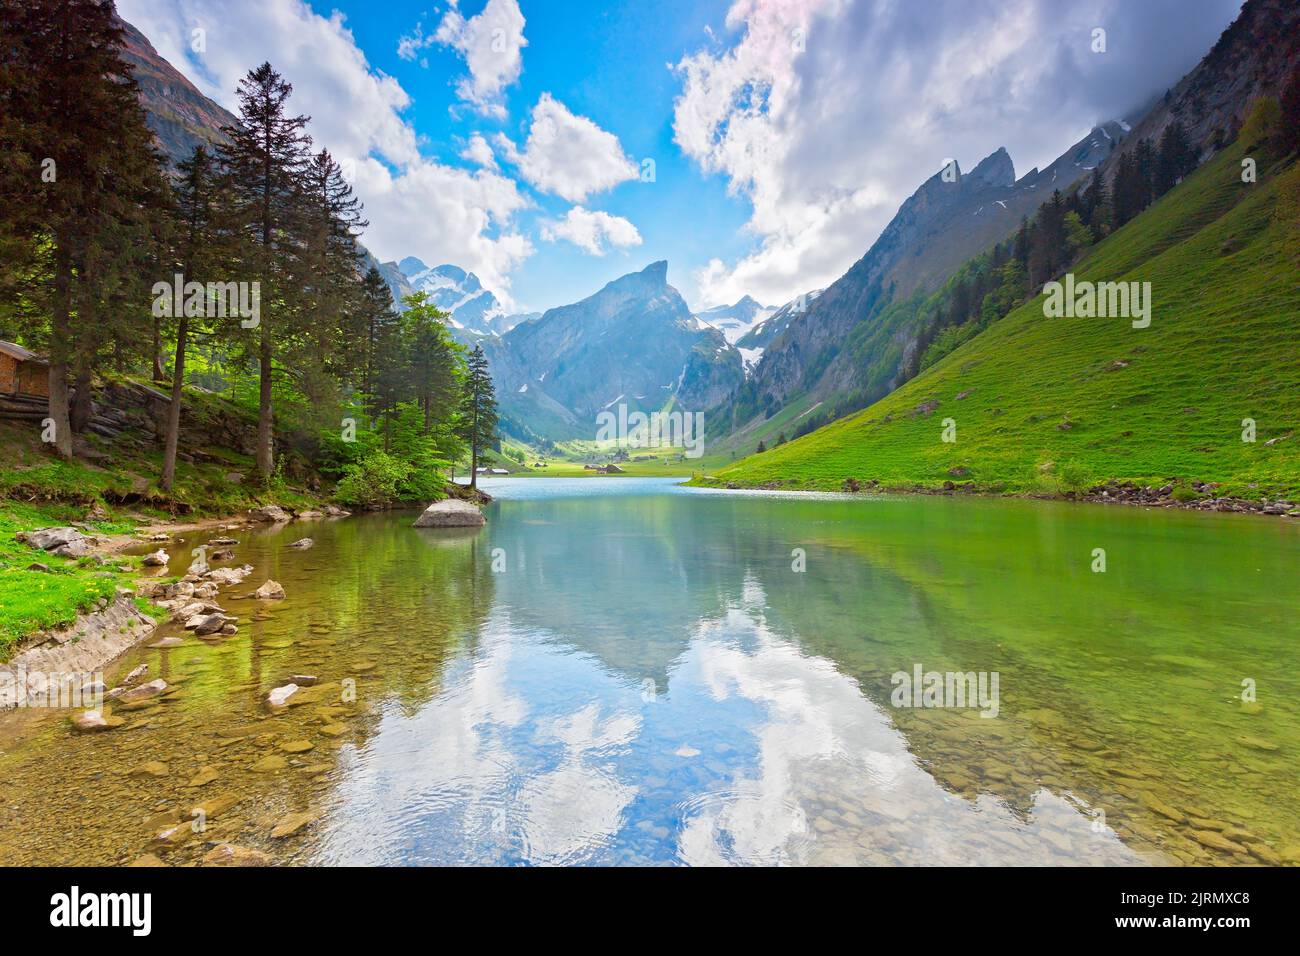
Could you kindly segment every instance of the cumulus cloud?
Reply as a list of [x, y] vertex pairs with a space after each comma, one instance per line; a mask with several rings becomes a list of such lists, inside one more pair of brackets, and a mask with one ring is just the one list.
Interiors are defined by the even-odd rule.
[[532, 111], [529, 132], [522, 151], [505, 134], [497, 134], [496, 143], [503, 156], [518, 168], [523, 178], [537, 189], [557, 195], [571, 202], [582, 202], [592, 193], [604, 191], [638, 176], [638, 169], [624, 153], [618, 138], [585, 117], [576, 115], [548, 93], [543, 93]]
[[471, 137], [466, 147], [461, 153], [461, 157], [478, 165], [492, 169], [497, 168], [497, 162], [491, 147], [483, 136], [476, 132]]
[[[518, 80], [522, 70], [522, 48], [528, 44], [523, 34], [525, 20], [516, 0], [490, 0], [478, 15], [466, 19], [457, 8], [457, 0], [451, 0], [449, 11], [445, 14], [431, 40], [455, 50], [464, 58], [470, 74], [457, 83], [457, 94], [484, 114], [504, 118], [506, 114], [501, 100], [504, 89]], [[414, 53], [404, 54], [399, 45], [399, 54], [413, 59]], [[419, 41], [428, 46], [429, 39]]]
[[[339, 12], [323, 18], [300, 0], [118, 0], [119, 13], [147, 35], [161, 54], [208, 95], [235, 113], [238, 108], [234, 90], [246, 72], [266, 59], [295, 86], [289, 109], [313, 117], [307, 128], [317, 147], [326, 146], [353, 176], [353, 184], [371, 224], [362, 239], [381, 260], [415, 255], [428, 262], [454, 262], [474, 272], [509, 306], [510, 273], [533, 252], [532, 244], [511, 225], [514, 215], [529, 204], [514, 182], [488, 165], [473, 171], [453, 167], [420, 154], [416, 131], [403, 114], [411, 99], [395, 79], [371, 67]], [[191, 31], [198, 26], [207, 31], [206, 53], [190, 49]], [[468, 149], [483, 154], [472, 138]]]
[[602, 211], [591, 211], [579, 206], [571, 207], [563, 220], [543, 225], [541, 235], [543, 240], [553, 242], [565, 239], [594, 256], [603, 256], [610, 247], [628, 248], [641, 245], [642, 239], [634, 224], [625, 218], [614, 216]]
[[[832, 282], [865, 252], [905, 198], [950, 156], [967, 168], [1000, 146], [1007, 146], [1020, 174], [1053, 160], [1099, 121], [1120, 117], [1174, 82], [1206, 52], [1239, 9], [1242, 0], [1153, 0], [1139, 5], [1118, 0], [1090, 0], [1065, 6], [1051, 0], [939, 0], [919, 5], [877, 0], [735, 0], [726, 15], [729, 41], [685, 56], [674, 67], [682, 86], [674, 108], [674, 140], [703, 171], [724, 174], [732, 192], [750, 201], [754, 251], [735, 262], [714, 259], [694, 275], [704, 300], [727, 303], [749, 293], [764, 301], [781, 301]], [[1107, 30], [1107, 53], [1092, 52], [1092, 30]]]

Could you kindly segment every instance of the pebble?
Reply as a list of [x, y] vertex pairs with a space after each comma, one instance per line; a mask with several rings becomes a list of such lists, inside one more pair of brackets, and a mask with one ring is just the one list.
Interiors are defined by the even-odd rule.
[[1227, 839], [1218, 832], [1206, 830], [1192, 830], [1191, 837], [1206, 847], [1231, 852], [1245, 852], [1245, 848], [1239, 844]]
[[273, 862], [271, 857], [263, 852], [231, 844], [220, 844], [201, 859], [204, 866], [235, 866], [239, 867], [248, 866], [270, 866]]
[[313, 812], [308, 812], [293, 813], [286, 816], [276, 823], [271, 831], [270, 836], [275, 839], [281, 839], [293, 835], [314, 821], [318, 817]]
[[188, 782], [187, 787], [195, 788], [204, 786], [216, 780], [219, 776], [217, 771], [214, 767], [206, 766], [199, 771], [199, 773]]

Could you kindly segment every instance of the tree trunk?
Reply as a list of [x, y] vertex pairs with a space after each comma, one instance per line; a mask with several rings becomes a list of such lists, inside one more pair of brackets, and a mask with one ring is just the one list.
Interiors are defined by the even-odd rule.
[[188, 320], [182, 314], [178, 324], [176, 350], [171, 392], [171, 403], [168, 414], [163, 465], [160, 485], [163, 490], [169, 491], [173, 488], [180, 423]]
[[263, 322], [261, 333], [260, 355], [259, 412], [257, 451], [256, 459], [259, 472], [263, 480], [269, 480], [273, 474], [274, 466], [272, 396], [272, 353], [269, 332]]
[[84, 358], [79, 358], [75, 364], [74, 379], [75, 391], [73, 395], [70, 411], [70, 426], [74, 435], [83, 433], [93, 416], [92, 387], [92, 378], [90, 370]]
[[55, 255], [55, 294], [52, 312], [52, 327], [49, 372], [49, 419], [53, 429], [53, 446], [60, 457], [70, 459], [73, 454], [72, 428], [70, 423], [67, 379], [68, 367], [67, 363], [70, 301], [71, 295], [71, 262], [65, 246], [60, 242]]
[[155, 315], [153, 323], [153, 346], [152, 350], [153, 362], [153, 381], [160, 382], [165, 381], [165, 374], [162, 359], [162, 343], [161, 318]]
[[476, 490], [477, 473], [478, 465], [478, 409], [476, 401], [474, 409], [473, 421], [471, 439], [471, 451], [470, 490]]

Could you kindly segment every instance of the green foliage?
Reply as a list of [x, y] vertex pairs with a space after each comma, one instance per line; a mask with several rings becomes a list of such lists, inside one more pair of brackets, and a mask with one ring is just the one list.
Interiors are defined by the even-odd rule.
[[343, 503], [359, 507], [377, 509], [391, 506], [400, 500], [400, 488], [408, 479], [412, 470], [411, 464], [393, 457], [382, 451], [373, 451], [355, 464], [348, 466], [336, 490], [336, 497]]
[[343, 476], [337, 486], [335, 496], [342, 503], [365, 509], [382, 509], [405, 503], [431, 503], [444, 497], [445, 480], [443, 474], [449, 463], [430, 455], [406, 459], [377, 449], [367, 454], [354, 464], [346, 466]]
[[[1088, 249], [1073, 269], [1079, 281], [1150, 281], [1155, 304], [1150, 328], [1136, 330], [1124, 319], [1046, 319], [1040, 298], [1020, 305], [893, 393], [865, 410], [794, 441], [716, 471], [716, 481], [754, 487], [778, 479], [787, 487], [837, 490], [846, 476], [880, 480], [886, 488], [936, 487], [958, 466], [968, 467], [979, 488], [1029, 492], [1042, 483], [1060, 489], [1113, 479], [1159, 486], [1173, 480], [1220, 482], [1219, 494], [1294, 498], [1300, 486], [1300, 368], [1295, 361], [1295, 316], [1300, 314], [1300, 286], [1295, 282], [1298, 250], [1293, 231], [1300, 219], [1300, 176], [1294, 163], [1270, 177], [1278, 157], [1258, 152], [1259, 183], [1243, 184], [1239, 175], [1244, 146], [1239, 140], [1138, 216]], [[1241, 441], [1241, 421], [1248, 416], [1259, 422], [1258, 442]], [[944, 417], [957, 419], [958, 443], [939, 440]], [[1042, 478], [1034, 470], [1038, 462], [1063, 463]]]

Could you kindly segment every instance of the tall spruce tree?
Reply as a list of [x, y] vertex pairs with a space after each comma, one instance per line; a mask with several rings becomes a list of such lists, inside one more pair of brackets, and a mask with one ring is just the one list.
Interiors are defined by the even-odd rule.
[[[176, 239], [174, 257], [179, 274], [202, 281], [210, 276], [217, 263], [220, 233], [217, 221], [217, 191], [218, 171], [212, 155], [200, 144], [189, 159], [179, 164], [175, 190]], [[168, 492], [173, 488], [181, 417], [190, 316], [188, 308], [182, 308], [176, 319], [175, 352], [171, 385], [171, 402], [168, 412], [160, 487]]]
[[462, 375], [464, 347], [454, 341], [445, 323], [447, 316], [428, 301], [425, 293], [419, 292], [405, 298], [408, 308], [402, 315], [409, 357], [410, 383], [413, 395], [422, 415], [422, 435], [428, 438], [436, 423], [448, 420], [455, 412], [455, 399]]
[[259, 371], [259, 411], [256, 464], [263, 481], [274, 473], [273, 369], [277, 346], [287, 346], [295, 336], [294, 322], [302, 317], [298, 259], [306, 231], [303, 196], [311, 141], [303, 131], [309, 117], [288, 115], [286, 105], [293, 87], [266, 62], [242, 78], [237, 91], [240, 107], [239, 123], [224, 129], [229, 141], [218, 147], [225, 174], [222, 191], [229, 197], [231, 219], [239, 227], [242, 250], [242, 280], [260, 282], [260, 318], [253, 334]]
[[480, 345], [476, 345], [468, 357], [461, 409], [461, 424], [458, 435], [469, 445], [471, 459], [470, 476], [470, 488], [476, 490], [477, 472], [481, 451], [492, 446], [499, 440], [497, 435], [498, 413], [494, 387], [489, 371], [487, 359]]
[[322, 411], [327, 405], [327, 393], [346, 379], [355, 357], [348, 353], [347, 341], [355, 313], [359, 310], [362, 286], [357, 235], [367, 224], [361, 217], [361, 206], [339, 165], [324, 148], [314, 155], [305, 172], [304, 214], [306, 243], [300, 261], [300, 286], [305, 292], [305, 308], [311, 316], [296, 363], [304, 392], [310, 405]]
[[74, 368], [78, 384], [78, 426], [88, 421], [90, 383], [102, 351], [109, 342], [136, 341], [145, 312], [139, 299], [145, 276], [140, 266], [155, 254], [151, 247], [164, 190], [159, 159], [153, 148], [129, 65], [119, 55], [124, 36], [111, 0], [0, 0], [0, 58], [5, 72], [3, 136], [8, 170], [0, 180], [5, 256], [31, 254], [19, 271], [31, 297], [49, 317], [39, 335], [49, 349], [49, 410], [56, 452], [65, 459], [73, 454], [73, 419], [67, 384]]

